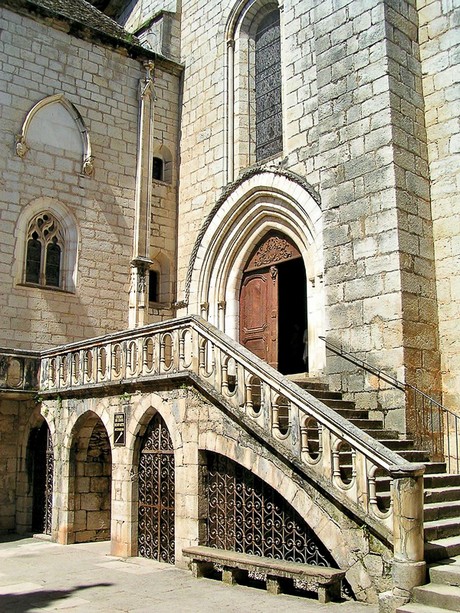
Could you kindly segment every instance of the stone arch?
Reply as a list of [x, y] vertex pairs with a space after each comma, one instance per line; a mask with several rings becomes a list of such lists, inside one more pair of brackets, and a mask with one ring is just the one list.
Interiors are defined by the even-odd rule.
[[[242, 447], [241, 443], [214, 432], [207, 432], [200, 440], [200, 450], [205, 453], [210, 452], [222, 455], [247, 469], [278, 492], [283, 499], [303, 518], [319, 540], [331, 554], [338, 566], [346, 572], [346, 578], [358, 600], [362, 597], [364, 585], [368, 586], [366, 598], [369, 598], [369, 588], [374, 582], [362, 559], [364, 553], [368, 553], [367, 535], [349, 520], [335, 507], [333, 515], [322, 503], [329, 504], [314, 491], [311, 496], [306, 488], [300, 487], [292, 477], [292, 473], [288, 468], [248, 447]], [[377, 598], [377, 592], [372, 597]]]
[[[228, 92], [226, 112], [227, 178], [229, 182], [242, 170], [251, 166], [256, 162], [255, 142], [252, 136], [256, 132], [255, 117], [255, 40], [258, 27], [268, 14], [277, 12], [280, 18], [281, 46], [282, 44], [282, 13], [279, 4], [276, 0], [239, 0], [233, 7], [228, 18], [225, 29], [225, 35], [227, 54], [227, 68], [226, 83]], [[279, 68], [282, 82], [283, 65], [281, 61]], [[282, 120], [281, 135], [285, 133], [284, 120]], [[282, 155], [282, 151], [276, 151], [273, 155], [277, 157]], [[286, 106], [281, 99], [281, 107]], [[283, 56], [281, 47], [281, 60]]]
[[[57, 144], [61, 148], [70, 150], [78, 154], [81, 160], [81, 173], [89, 177], [93, 172], [93, 157], [91, 151], [91, 145], [88, 131], [78, 110], [63, 94], [57, 94], [44, 98], [36, 103], [27, 114], [22, 126], [20, 134], [16, 138], [16, 152], [19, 157], [24, 158], [29, 150], [34, 147], [34, 141], [40, 142], [51, 145]], [[45, 130], [49, 123], [53, 124], [53, 130]], [[42, 115], [40, 122], [36, 120]]]
[[62, 269], [62, 289], [71, 292], [75, 292], [77, 280], [78, 249], [80, 240], [78, 224], [72, 212], [66, 205], [55, 199], [47, 197], [39, 197], [24, 207], [19, 216], [15, 230], [15, 252], [13, 267], [13, 273], [16, 285], [24, 282], [24, 275], [28, 226], [35, 216], [48, 211], [57, 221], [62, 232], [64, 245], [61, 265]]
[[310, 372], [319, 371], [324, 367], [324, 348], [317, 338], [324, 333], [323, 314], [324, 301], [322, 281], [323, 271], [322, 214], [317, 202], [305, 187], [288, 176], [262, 169], [240, 183], [227, 197], [206, 221], [196, 245], [189, 271], [190, 310], [201, 315], [235, 339], [238, 335], [238, 301], [243, 268], [253, 250], [261, 239], [271, 231], [276, 231], [285, 235], [295, 244], [303, 259], [307, 276], [307, 289], [309, 340]]
[[94, 411], [88, 410], [77, 418], [69, 435], [69, 507], [73, 513], [73, 520], [67, 536], [68, 542], [90, 542], [110, 539], [112, 454], [112, 450], [107, 428], [100, 416]]
[[170, 259], [164, 252], [155, 248], [151, 250], [150, 258], [152, 263], [150, 264], [149, 269], [157, 274], [157, 281], [158, 285], [157, 289], [158, 297], [157, 302], [165, 304], [168, 304], [172, 302], [173, 292], [172, 268]]
[[157, 413], [164, 422], [171, 438], [176, 466], [183, 463], [183, 458], [181, 452], [182, 447], [179, 428], [174, 416], [173, 411], [165, 410], [168, 406], [160, 397], [153, 393], [144, 394], [139, 398], [134, 398], [131, 402], [130, 416], [127, 422], [126, 455], [126, 464], [130, 469], [132, 475], [129, 487], [132, 513], [130, 555], [135, 556], [139, 554], [138, 543], [138, 516], [139, 494], [139, 467], [141, 447], [143, 438], [150, 423]]
[[161, 160], [162, 164], [162, 175], [161, 179], [156, 179], [166, 183], [171, 184], [173, 181], [173, 174], [174, 170], [173, 165], [173, 157], [171, 152], [169, 148], [163, 143], [155, 142], [153, 149], [153, 158], [155, 159]]
[[[21, 429], [18, 448], [18, 463], [17, 496], [16, 529], [18, 533], [30, 532], [32, 527], [34, 485], [34, 463], [33, 450], [34, 440], [39, 430], [44, 426], [48, 429], [53, 445], [55, 441], [55, 426], [53, 422], [46, 419], [40, 412], [40, 406], [36, 405], [32, 412], [26, 424]], [[52, 530], [54, 525], [49, 525], [48, 528]]]

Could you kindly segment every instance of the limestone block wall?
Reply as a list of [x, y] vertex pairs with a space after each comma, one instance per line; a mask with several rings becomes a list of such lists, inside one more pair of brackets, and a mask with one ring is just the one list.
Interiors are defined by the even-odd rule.
[[[5, 150], [0, 162], [3, 180], [0, 196], [0, 309], [0, 345], [40, 348], [126, 328], [128, 323], [128, 295], [133, 242], [136, 154], [138, 134], [138, 86], [145, 73], [141, 63], [113, 50], [71, 37], [62, 31], [2, 8], [1, 45], [4, 60], [0, 86], [2, 107], [1, 137]], [[66, 291], [33, 287], [24, 285], [25, 232], [32, 213], [51, 207], [60, 210], [62, 217], [72, 225], [76, 267], [70, 273], [72, 284]], [[90, 139], [94, 170], [92, 175], [82, 174], [82, 157], [68, 150], [65, 143], [52, 142], [53, 128], [47, 143], [33, 142], [23, 157], [17, 156], [15, 136], [20, 133], [28, 113], [41, 99], [61, 93], [79, 115]], [[177, 124], [177, 81], [173, 82], [157, 68], [156, 94], [159, 108], [164, 114], [157, 126], [157, 138], [163, 140], [171, 127], [170, 148], [175, 155]], [[167, 231], [161, 228], [163, 244], [154, 247], [168, 250], [167, 260], [174, 261], [172, 217]], [[173, 196], [167, 203], [166, 209], [175, 216], [175, 204]]]
[[28, 473], [26, 460], [28, 439], [31, 427], [35, 426], [39, 417], [36, 404], [30, 399], [21, 400], [3, 397], [0, 401], [0, 533], [15, 532], [19, 526], [24, 526], [27, 522], [29, 532], [32, 512], [31, 507], [32, 485], [30, 472]]
[[[434, 262], [421, 70], [417, 40], [418, 15], [414, 3], [407, 0], [391, 6], [381, 0], [363, 3], [356, 0], [337, 10], [334, 2], [323, 2], [313, 7], [287, 0], [281, 12], [282, 43], [284, 155], [267, 163], [300, 173], [320, 196], [323, 213], [326, 300], [324, 328], [329, 339], [400, 378], [436, 395], [439, 391], [437, 322]], [[226, 103], [232, 84], [227, 81], [229, 60], [234, 59], [237, 78], [238, 42], [233, 57], [225, 48], [225, 34], [232, 6], [217, 1], [210, 3], [184, 3], [182, 18], [182, 57], [185, 64], [182, 125], [180, 203], [178, 247], [178, 299], [182, 296], [188, 263], [198, 230], [226, 184], [230, 162], [228, 144], [231, 138], [228, 117], [232, 105]], [[378, 382], [348, 369], [343, 360], [328, 360], [332, 384], [350, 393], [359, 402], [368, 407], [401, 408], [405, 400], [390, 389], [377, 392]], [[245, 126], [235, 118], [235, 178], [246, 169], [240, 167], [244, 156], [238, 156], [240, 132]], [[401, 413], [393, 422], [401, 426]]]
[[[317, 40], [329, 40], [317, 55], [320, 144], [322, 164], [321, 189], [325, 228], [326, 327], [329, 338], [374, 365], [435, 395], [437, 390], [438, 356], [432, 234], [430, 220], [429, 191], [420, 68], [417, 44], [417, 14], [411, 2], [403, 2], [391, 7], [377, 0], [372, 7], [355, 2], [342, 9], [342, 20], [323, 3], [317, 11]], [[344, 365], [337, 359], [329, 362], [330, 371], [340, 373], [338, 386], [353, 393], [376, 385], [363, 374], [344, 371]], [[404, 403], [404, 398], [391, 391], [376, 396], [376, 405], [393, 410]], [[395, 411], [387, 423], [402, 426], [403, 417]], [[337, 58], [337, 45], [345, 38], [343, 58]]]
[[442, 0], [417, 0], [419, 22], [420, 50], [425, 108], [431, 197], [437, 285], [439, 329], [444, 404], [456, 411], [460, 405], [460, 335], [458, 324], [460, 313], [460, 240], [459, 236], [460, 220], [460, 207], [458, 199], [460, 184], [460, 128], [459, 115], [460, 95], [458, 69], [460, 41], [460, 10], [457, 2]]

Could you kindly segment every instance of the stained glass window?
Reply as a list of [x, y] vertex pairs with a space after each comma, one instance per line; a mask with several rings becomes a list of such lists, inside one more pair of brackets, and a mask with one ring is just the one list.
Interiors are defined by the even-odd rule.
[[280, 20], [278, 11], [271, 11], [261, 22], [257, 30], [255, 41], [255, 95], [256, 117], [256, 160], [259, 161], [282, 152], [283, 147], [282, 134], [281, 46], [280, 29]]

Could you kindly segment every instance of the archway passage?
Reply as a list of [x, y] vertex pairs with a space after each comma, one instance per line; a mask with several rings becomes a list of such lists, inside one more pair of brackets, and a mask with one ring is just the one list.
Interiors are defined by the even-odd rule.
[[104, 425], [100, 419], [95, 413], [89, 412], [79, 419], [72, 449], [71, 460], [73, 476], [71, 487], [74, 503], [74, 534], [72, 540], [76, 542], [87, 542], [110, 540], [111, 506], [111, 487], [112, 459], [110, 441]]
[[160, 415], [156, 413], [150, 422], [142, 440], [139, 465], [139, 500], [138, 523], [138, 551], [140, 556], [163, 562], [174, 564], [175, 560], [175, 470], [173, 444], [166, 425]]
[[44, 421], [40, 428], [32, 430], [29, 441], [29, 448], [30, 452], [33, 501], [32, 506], [32, 532], [39, 533], [51, 534], [54, 461], [54, 456], [51, 435], [46, 421]]
[[259, 357], [284, 374], [298, 373], [308, 370], [308, 358], [306, 348], [308, 346], [307, 327], [306, 275], [302, 257], [296, 246], [285, 236], [279, 233], [269, 233], [253, 252], [245, 268], [240, 291], [240, 342]]

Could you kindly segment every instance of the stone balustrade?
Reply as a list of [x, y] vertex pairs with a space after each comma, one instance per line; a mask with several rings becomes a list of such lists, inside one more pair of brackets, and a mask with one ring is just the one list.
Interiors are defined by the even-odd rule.
[[219, 401], [228, 406], [273, 447], [282, 451], [341, 503], [361, 517], [366, 518], [368, 525], [394, 544], [396, 559], [403, 563], [421, 564], [423, 560], [423, 466], [408, 462], [359, 429], [307, 392], [285, 378], [258, 358], [199, 317], [192, 316], [119, 333], [42, 352], [40, 394], [63, 394], [90, 387], [108, 388], [112, 385], [138, 385], [153, 380], [190, 376], [217, 395]]
[[25, 392], [33, 392], [38, 390], [38, 379], [39, 365], [40, 361], [38, 352], [4, 349], [0, 348], [0, 391], [12, 394], [21, 394]]

